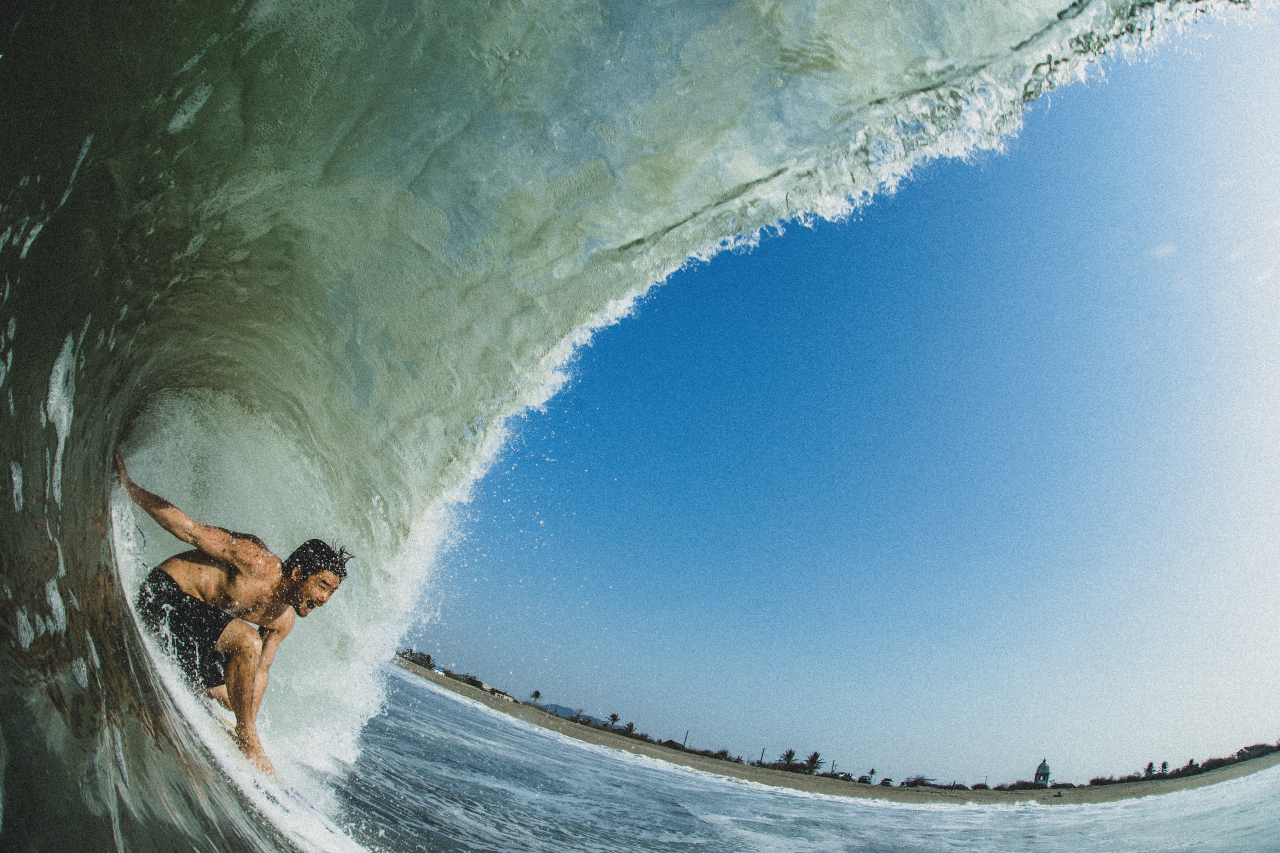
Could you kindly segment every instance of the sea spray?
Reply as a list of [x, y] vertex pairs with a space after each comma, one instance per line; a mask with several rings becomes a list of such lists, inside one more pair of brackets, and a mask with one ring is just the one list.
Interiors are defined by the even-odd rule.
[[204, 521], [260, 534], [281, 555], [317, 534], [356, 552], [351, 575], [328, 606], [299, 625], [279, 655], [263, 710], [263, 736], [281, 764], [325, 778], [354, 759], [357, 731], [382, 703], [381, 671], [451, 538], [451, 512], [502, 445], [504, 420], [554, 393], [573, 348], [688, 259], [751, 243], [759, 229], [810, 216], [842, 217], [926, 160], [993, 146], [1018, 126], [1023, 106], [1116, 44], [1136, 45], [1217, 5], [1019, 2], [873, 4], [734, 2], [645, 3], [173, 2], [157, 0], [125, 7], [23, 4], [0, 63], [0, 111], [7, 125], [0, 171], [0, 249], [5, 337], [0, 430], [13, 493], [3, 510], [1, 621], [9, 630], [0, 718], [7, 747], [4, 840], [18, 849], [266, 849], [319, 843], [272, 825], [250, 775], [226, 785], [228, 744], [187, 719], [202, 713], [161, 673], [129, 610], [140, 574], [179, 547], [113, 491], [112, 450], [122, 446], [137, 481]]

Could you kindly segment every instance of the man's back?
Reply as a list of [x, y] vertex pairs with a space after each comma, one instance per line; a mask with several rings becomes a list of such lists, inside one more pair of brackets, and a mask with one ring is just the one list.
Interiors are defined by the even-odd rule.
[[229, 562], [217, 559], [199, 550], [193, 550], [176, 555], [163, 562], [159, 568], [169, 574], [184, 592], [228, 614], [260, 626], [277, 628], [286, 614], [292, 615], [292, 611], [278, 593], [283, 577], [282, 562], [255, 536], [227, 531], [253, 558], [253, 572]]

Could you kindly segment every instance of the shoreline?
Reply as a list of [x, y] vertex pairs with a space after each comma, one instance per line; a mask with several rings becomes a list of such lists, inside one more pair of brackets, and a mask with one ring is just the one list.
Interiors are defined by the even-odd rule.
[[1189, 777], [1071, 788], [1010, 791], [886, 787], [795, 773], [720, 760], [673, 749], [563, 719], [532, 704], [505, 701], [476, 688], [418, 666], [397, 656], [393, 662], [399, 667], [445, 689], [507, 715], [584, 742], [641, 755], [683, 767], [769, 786], [834, 796], [920, 804], [1008, 804], [1034, 802], [1044, 805], [1091, 804], [1135, 799], [1193, 789], [1246, 776], [1280, 764], [1280, 752], [1254, 759], [1249, 759]]

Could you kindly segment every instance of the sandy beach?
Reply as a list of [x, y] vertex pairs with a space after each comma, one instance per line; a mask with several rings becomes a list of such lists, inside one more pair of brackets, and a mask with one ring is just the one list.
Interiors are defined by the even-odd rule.
[[1020, 791], [975, 791], [888, 787], [781, 771], [713, 759], [641, 741], [560, 718], [531, 704], [510, 702], [396, 657], [397, 665], [439, 686], [511, 716], [582, 741], [644, 756], [709, 773], [752, 781], [760, 784], [828, 795], [882, 800], [906, 803], [1012, 803], [1033, 801], [1046, 805], [1058, 805], [1107, 802], [1153, 796], [1195, 788], [1245, 776], [1280, 764], [1280, 752], [1231, 765], [1190, 777], [1068, 789]]

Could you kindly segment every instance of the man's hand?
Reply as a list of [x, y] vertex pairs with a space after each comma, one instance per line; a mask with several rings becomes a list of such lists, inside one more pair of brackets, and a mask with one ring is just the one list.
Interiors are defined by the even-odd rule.
[[132, 497], [132, 490], [134, 486], [129, 477], [125, 463], [121, 453], [118, 449], [115, 453], [115, 459], [119, 480], [121, 484]]

